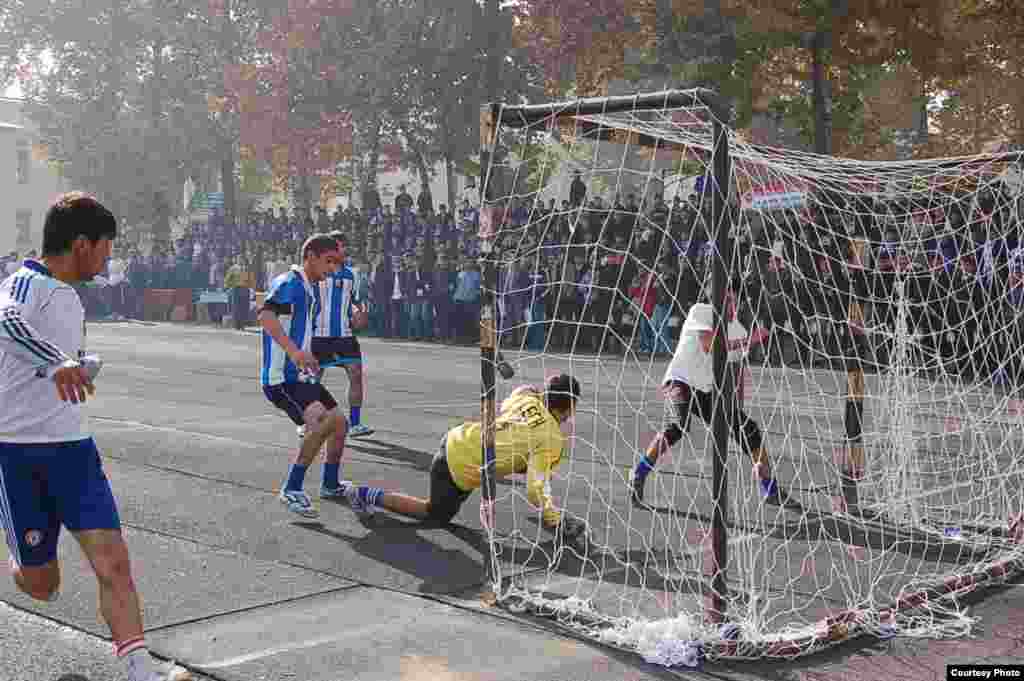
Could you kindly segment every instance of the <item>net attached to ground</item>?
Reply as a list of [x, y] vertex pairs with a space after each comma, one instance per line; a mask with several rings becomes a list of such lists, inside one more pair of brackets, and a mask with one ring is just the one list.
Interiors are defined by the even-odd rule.
[[[577, 417], [567, 427], [568, 447], [550, 485], [557, 504], [589, 525], [595, 541], [582, 552], [543, 530], [517, 476], [498, 484], [497, 529], [492, 538], [498, 602], [668, 666], [697, 664], [698, 660], [802, 656], [857, 635], [952, 636], [967, 634], [974, 623], [960, 603], [963, 595], [1016, 574], [1023, 567], [1018, 522], [1024, 504], [1021, 467], [1024, 312], [1024, 253], [1021, 249], [1021, 158], [1010, 155], [872, 163], [759, 147], [724, 126], [731, 161], [727, 211], [714, 211], [715, 114], [695, 98], [687, 105], [582, 114], [570, 104], [518, 125], [499, 126], [483, 209], [484, 232], [493, 231], [501, 351], [528, 383], [568, 370], [584, 384]], [[632, 471], [654, 437], [678, 418], [662, 387], [666, 371], [692, 305], [710, 302], [711, 267], [721, 250], [731, 254], [723, 264], [737, 299], [737, 319], [748, 331], [763, 327], [768, 338], [731, 366], [741, 409], [758, 424], [775, 478], [792, 498], [782, 505], [764, 503], [746, 446], [729, 439], [725, 623], [706, 616], [715, 564], [712, 547], [711, 429], [697, 418], [648, 476], [643, 504], [632, 501]], [[716, 249], [717, 220], [728, 220], [731, 249]], [[517, 384], [499, 385], [499, 399]]]

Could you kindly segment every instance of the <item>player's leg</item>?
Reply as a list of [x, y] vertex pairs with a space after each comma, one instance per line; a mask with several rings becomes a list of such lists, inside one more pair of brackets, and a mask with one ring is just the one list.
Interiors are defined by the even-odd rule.
[[349, 436], [357, 438], [370, 435], [375, 431], [361, 421], [361, 410], [364, 400], [364, 374], [361, 348], [356, 337], [345, 338], [345, 343], [341, 356], [343, 360], [347, 362], [344, 366], [349, 379]]
[[336, 408], [330, 409], [321, 402], [323, 387], [315, 383], [286, 383], [263, 389], [269, 400], [288, 415], [297, 426], [305, 425], [306, 433], [301, 442], [300, 447], [288, 471], [286, 481], [279, 494], [279, 499], [293, 512], [305, 517], [314, 518], [320, 515], [303, 489], [306, 472], [329, 437], [336, 431], [344, 417], [337, 414]]
[[0, 448], [0, 518], [9, 552], [12, 578], [20, 591], [38, 601], [51, 601], [56, 598], [60, 584], [60, 567], [57, 558], [60, 524], [55, 501], [49, 490], [48, 474], [45, 462], [37, 460], [37, 453], [42, 451], [41, 446], [2, 444]]
[[430, 499], [424, 499], [397, 492], [389, 492], [379, 488], [365, 487], [354, 487], [349, 490], [348, 494], [351, 507], [359, 514], [371, 514], [375, 508], [381, 508], [408, 517], [423, 520], [436, 525], [447, 525], [458, 512], [471, 493], [458, 488], [450, 474], [444, 442], [433, 460], [430, 471]]
[[[735, 399], [732, 404], [732, 411], [729, 420], [732, 438], [745, 454], [751, 457], [753, 464], [753, 471], [758, 480], [759, 489], [764, 500], [769, 503], [784, 503], [788, 496], [774, 478], [767, 451], [764, 446], [762, 432], [758, 424], [743, 411]], [[713, 415], [713, 397], [710, 392], [694, 391], [692, 409], [710, 426]]]
[[660, 456], [676, 444], [689, 429], [691, 391], [688, 385], [674, 380], [665, 387], [665, 394], [677, 417], [677, 422], [670, 424], [653, 438], [635, 467], [632, 476], [632, 502], [637, 505], [643, 505], [645, 483], [648, 475], [654, 468]]
[[315, 405], [319, 404], [325, 410], [319, 417], [319, 422], [325, 426], [332, 425], [329, 421], [333, 421], [333, 426], [324, 441], [325, 449], [325, 456], [322, 471], [322, 481], [320, 491], [321, 498], [339, 498], [344, 496], [345, 491], [352, 482], [340, 479], [340, 470], [346, 441], [349, 431], [348, 422], [340, 411], [336, 401], [330, 393], [321, 384], [319, 398], [312, 406], [312, 411], [307, 408], [308, 416], [316, 416], [317, 410]]
[[145, 640], [140, 599], [132, 575], [128, 549], [120, 529], [94, 529], [74, 532], [75, 537], [90, 563], [98, 582], [100, 613], [110, 629], [113, 642], [114, 654], [123, 661], [130, 681], [190, 681], [193, 677], [188, 671], [175, 665], [163, 664], [152, 658]]
[[58, 454], [62, 469], [60, 476], [55, 476], [51, 487], [62, 523], [72, 532], [86, 556], [97, 579], [100, 613], [110, 629], [116, 655], [124, 661], [130, 681], [185, 681], [192, 678], [187, 671], [178, 667], [162, 668], [150, 655], [144, 639], [141, 604], [132, 574], [129, 552], [123, 536], [115, 500], [94, 442], [90, 439], [61, 445]]

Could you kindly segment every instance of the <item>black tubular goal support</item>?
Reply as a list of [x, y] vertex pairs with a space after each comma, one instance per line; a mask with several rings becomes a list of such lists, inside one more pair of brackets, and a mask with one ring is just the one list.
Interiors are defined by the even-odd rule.
[[[727, 455], [731, 413], [735, 398], [733, 380], [727, 369], [728, 320], [725, 315], [725, 300], [732, 257], [731, 169], [728, 128], [730, 110], [718, 93], [702, 87], [622, 96], [589, 98], [545, 104], [511, 106], [494, 103], [481, 107], [480, 138], [482, 169], [480, 192], [481, 281], [482, 287], [480, 330], [482, 397], [481, 401], [482, 447], [485, 456], [482, 474], [482, 503], [492, 503], [496, 492], [494, 444], [496, 412], [495, 369], [499, 341], [496, 320], [497, 265], [500, 255], [497, 241], [502, 217], [488, 208], [505, 194], [500, 161], [495, 162], [494, 156], [500, 153], [500, 131], [502, 127], [524, 128], [549, 119], [671, 109], [706, 109], [710, 114], [714, 137], [712, 207], [715, 254], [712, 272], [713, 285], [712, 302], [715, 310], [717, 342], [712, 346], [715, 383], [719, 398], [714, 400], [712, 423], [714, 445], [711, 452], [713, 476], [712, 544], [713, 554], [711, 593], [705, 595], [705, 611], [709, 620], [720, 623], [726, 616], [728, 563], [726, 515], [728, 492]], [[485, 559], [490, 584], [498, 585], [498, 566], [489, 554]], [[637, 144], [646, 145], [664, 142], [641, 135]]]

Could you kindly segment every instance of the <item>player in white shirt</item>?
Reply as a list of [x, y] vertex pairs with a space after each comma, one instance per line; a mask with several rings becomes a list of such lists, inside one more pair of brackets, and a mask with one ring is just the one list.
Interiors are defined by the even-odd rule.
[[[653, 439], [633, 471], [632, 480], [632, 499], [635, 505], [643, 506], [645, 480], [660, 455], [672, 447], [689, 429], [690, 415], [694, 413], [710, 426], [715, 400], [712, 349], [715, 336], [714, 312], [711, 304], [697, 303], [691, 307], [681, 333], [675, 352], [661, 384], [677, 415], [678, 423], [671, 424]], [[733, 439], [753, 461], [762, 496], [767, 503], [783, 504], [788, 496], [774, 479], [760, 428], [743, 410], [740, 399], [730, 399], [735, 409], [728, 417]], [[736, 318], [734, 295], [730, 290], [726, 297], [728, 323], [728, 362], [733, 363], [744, 360], [750, 347], [764, 341], [769, 334], [761, 328], [750, 334]]]
[[111, 630], [115, 654], [124, 660], [130, 681], [187, 681], [192, 676], [183, 668], [159, 669], [144, 642], [142, 615], [114, 498], [81, 404], [94, 392], [91, 375], [79, 360], [84, 357], [84, 309], [72, 284], [90, 280], [105, 267], [117, 229], [115, 217], [93, 198], [76, 192], [59, 197], [45, 215], [42, 260], [26, 260], [20, 269], [0, 285], [0, 515], [10, 553], [13, 578], [19, 589], [36, 600], [51, 601], [56, 597], [61, 579], [57, 548], [62, 525], [71, 532], [87, 556], [99, 583], [101, 613]]

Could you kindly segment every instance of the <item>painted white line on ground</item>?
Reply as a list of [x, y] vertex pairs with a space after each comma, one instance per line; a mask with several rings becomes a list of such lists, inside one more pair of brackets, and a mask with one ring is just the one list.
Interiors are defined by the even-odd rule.
[[375, 632], [395, 628], [395, 623], [389, 622], [367, 627], [362, 627], [356, 630], [347, 631], [321, 637], [299, 641], [272, 647], [221, 660], [194, 664], [197, 668], [210, 670], [230, 668], [274, 656], [334, 643], [349, 638], [364, 638]]

